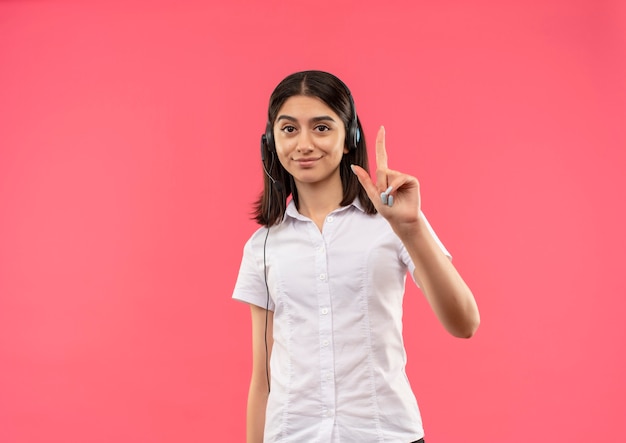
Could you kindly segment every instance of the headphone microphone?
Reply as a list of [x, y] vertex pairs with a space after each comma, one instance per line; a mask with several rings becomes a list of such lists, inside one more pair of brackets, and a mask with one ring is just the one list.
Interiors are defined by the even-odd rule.
[[[284, 188], [281, 182], [273, 178], [267, 169], [265, 165], [266, 156], [265, 152], [268, 147], [267, 139], [267, 135], [263, 134], [261, 137], [261, 144], [260, 144], [262, 164], [264, 172], [272, 183], [277, 192], [282, 193]], [[270, 168], [273, 166], [274, 158], [274, 152], [270, 151], [272, 156]]]

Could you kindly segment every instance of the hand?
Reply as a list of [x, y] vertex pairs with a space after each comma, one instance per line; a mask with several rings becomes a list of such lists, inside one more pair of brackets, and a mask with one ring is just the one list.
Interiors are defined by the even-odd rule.
[[414, 177], [388, 168], [388, 159], [385, 146], [385, 129], [381, 125], [376, 138], [376, 184], [374, 184], [366, 171], [358, 166], [352, 164], [352, 169], [379, 213], [386, 218], [396, 232], [419, 222], [420, 205], [421, 201], [418, 180]]

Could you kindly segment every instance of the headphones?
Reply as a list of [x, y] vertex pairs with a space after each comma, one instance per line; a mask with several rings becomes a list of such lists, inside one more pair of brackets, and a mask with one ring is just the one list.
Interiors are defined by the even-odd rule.
[[[356, 149], [361, 138], [361, 132], [358, 126], [357, 113], [352, 95], [347, 85], [337, 78], [337, 80], [341, 83], [347, 94], [350, 103], [351, 113], [351, 118], [346, 129], [346, 143], [349, 151]], [[265, 133], [261, 137], [261, 158], [264, 163], [266, 157], [264, 147], [272, 154], [275, 152], [275, 143], [272, 122], [268, 121], [266, 125]]]

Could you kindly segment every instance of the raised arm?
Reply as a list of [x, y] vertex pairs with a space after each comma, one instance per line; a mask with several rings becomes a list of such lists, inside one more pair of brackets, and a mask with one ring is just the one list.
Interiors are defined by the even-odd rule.
[[438, 246], [428, 229], [420, 210], [421, 201], [418, 180], [414, 177], [388, 168], [385, 144], [385, 129], [380, 127], [376, 141], [376, 185], [372, 181], [367, 172], [361, 167], [353, 166], [354, 172], [378, 211], [386, 219], [405, 246], [415, 266], [414, 277], [419, 284], [436, 316], [449, 333], [457, 337], [469, 338], [474, 334], [480, 322], [478, 307], [471, 291], [454, 266]]

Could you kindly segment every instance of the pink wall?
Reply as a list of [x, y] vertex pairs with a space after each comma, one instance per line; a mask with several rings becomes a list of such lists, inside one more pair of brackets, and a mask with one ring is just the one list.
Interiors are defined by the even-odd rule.
[[279, 79], [296, 70], [315, 68], [335, 72], [351, 87], [370, 142], [380, 124], [386, 125], [390, 166], [415, 174], [422, 182], [423, 208], [476, 294], [483, 321], [476, 337], [467, 342], [448, 337], [413, 286], [407, 294], [405, 319], [410, 376], [422, 408], [429, 442], [626, 442], [626, 286], [623, 280], [625, 239], [626, 104], [626, 8], [621, 0], [384, 2], [365, 7], [362, 1], [281, 2], [277, 1], [191, 2], [45, 2], [16, 0], [0, 2], [0, 442], [236, 442], [244, 440], [245, 401], [250, 367], [249, 309], [230, 299], [243, 244], [255, 227], [248, 217], [262, 179], [258, 150], [269, 94]]

